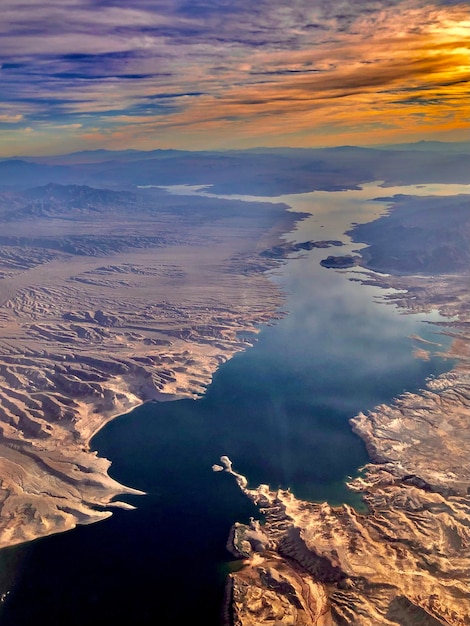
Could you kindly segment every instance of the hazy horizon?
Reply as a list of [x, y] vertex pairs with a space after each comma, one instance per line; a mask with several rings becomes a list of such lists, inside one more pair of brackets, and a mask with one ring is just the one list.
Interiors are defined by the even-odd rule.
[[470, 141], [465, 140], [457, 141], [419, 140], [415, 142], [400, 142], [389, 144], [375, 144], [365, 145], [341, 144], [333, 146], [324, 145], [320, 146], [302, 147], [286, 145], [274, 146], [267, 146], [259, 145], [243, 149], [234, 148], [230, 149], [197, 149], [161, 148], [157, 147], [146, 149], [130, 148], [114, 149], [99, 147], [74, 151], [58, 152], [52, 152], [37, 154], [31, 153], [15, 154], [8, 156], [0, 156], [0, 162], [31, 159], [46, 162], [50, 159], [57, 159], [69, 157], [83, 157], [85, 161], [75, 161], [74, 164], [87, 163], [86, 157], [96, 157], [96, 163], [103, 162], [99, 156], [112, 158], [116, 155], [127, 156], [151, 155], [155, 153], [177, 153], [212, 154], [243, 153], [295, 151], [299, 152], [348, 149], [380, 150], [382, 151], [399, 149], [405, 151], [434, 152], [457, 153], [466, 155], [470, 153]]

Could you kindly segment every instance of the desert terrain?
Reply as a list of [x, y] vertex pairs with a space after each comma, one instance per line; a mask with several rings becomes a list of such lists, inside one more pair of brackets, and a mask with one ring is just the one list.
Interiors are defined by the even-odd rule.
[[[233, 470], [229, 459], [223, 457], [218, 468], [233, 473], [241, 489], [258, 505], [264, 523], [254, 520], [249, 525], [235, 524], [227, 545], [236, 557], [244, 560], [244, 567], [229, 576], [226, 603], [226, 623], [247, 626], [277, 623], [296, 625], [343, 626], [467, 626], [470, 622], [470, 408], [470, 307], [468, 254], [470, 217], [468, 195], [449, 198], [390, 198], [390, 213], [371, 223], [355, 227], [350, 233], [356, 240], [370, 244], [361, 251], [360, 265], [376, 272], [365, 272], [359, 282], [395, 289], [384, 298], [407, 312], [439, 310], [447, 320], [440, 322], [443, 331], [453, 339], [448, 355], [455, 359], [452, 371], [427, 381], [427, 386], [417, 393], [404, 393], [389, 405], [381, 405], [366, 414], [362, 413], [351, 419], [352, 428], [365, 442], [371, 460], [348, 485], [362, 496], [368, 512], [358, 511], [347, 505], [339, 506], [301, 501], [290, 491], [273, 490], [267, 485], [249, 489], [247, 479]], [[423, 341], [421, 358], [434, 347]]]
[[218, 365], [249, 344], [238, 337], [241, 331], [257, 332], [257, 326], [277, 316], [282, 296], [263, 273], [276, 265], [286, 252], [278, 236], [297, 220], [280, 205], [203, 200], [172, 197], [160, 190], [137, 194], [74, 186], [49, 185], [22, 192], [4, 192], [0, 197], [0, 548], [20, 543], [109, 517], [114, 506], [130, 506], [119, 501], [118, 495], [137, 492], [112, 480], [108, 475], [109, 462], [90, 450], [90, 438], [109, 420], [147, 401], [201, 396]]
[[[106, 422], [144, 402], [201, 397], [219, 365], [250, 344], [243, 338], [282, 314], [283, 296], [265, 272], [277, 268], [285, 256], [313, 248], [335, 248], [322, 264], [332, 272], [355, 267], [350, 280], [395, 290], [384, 297], [405, 312], [440, 310], [442, 331], [451, 338], [452, 371], [431, 380], [419, 393], [407, 393], [351, 420], [351, 427], [366, 444], [370, 459], [348, 486], [361, 495], [368, 512], [299, 500], [289, 491], [273, 491], [267, 484], [254, 488], [223, 459], [219, 468], [232, 472], [244, 493], [260, 507], [260, 521], [234, 525], [227, 546], [244, 565], [228, 577], [224, 622], [240, 626], [270, 624], [336, 626], [468, 626], [470, 622], [470, 437], [470, 318], [469, 285], [470, 234], [467, 196], [416, 199], [408, 196], [388, 198], [390, 213], [369, 224], [354, 227], [349, 236], [368, 245], [352, 257], [343, 256], [336, 240], [286, 244], [281, 237], [303, 216], [271, 203], [173, 196], [157, 188], [136, 191], [136, 184], [204, 184], [215, 179], [215, 192], [239, 191], [237, 174], [244, 173], [244, 191], [272, 194], [301, 189], [353, 189], [365, 181], [382, 180], [386, 183], [467, 182], [469, 157], [394, 153], [348, 148], [336, 150], [217, 155], [149, 155], [149, 161], [91, 164], [72, 170], [52, 163], [3, 162], [0, 213], [0, 547], [18, 544], [110, 517], [114, 507], [130, 507], [118, 498], [138, 492], [109, 478], [109, 462], [90, 449], [90, 439]], [[436, 349], [422, 341], [420, 358]]]

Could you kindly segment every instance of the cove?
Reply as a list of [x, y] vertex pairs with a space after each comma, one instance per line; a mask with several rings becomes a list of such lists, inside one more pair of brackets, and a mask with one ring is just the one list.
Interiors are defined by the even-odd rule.
[[[68, 625], [128, 623], [165, 625], [191, 623], [200, 618], [208, 626], [219, 625], [225, 575], [233, 565], [225, 546], [231, 524], [259, 515], [237, 488], [231, 476], [210, 469], [223, 453], [231, 458], [236, 470], [246, 475], [253, 486], [262, 482], [291, 489], [302, 499], [357, 502], [343, 485], [348, 475], [354, 475], [367, 458], [362, 441], [351, 432], [348, 419], [402, 393], [420, 388], [427, 377], [450, 369], [450, 361], [431, 354], [426, 362], [413, 356], [415, 334], [441, 345], [435, 348], [445, 350], [448, 342], [429, 321], [437, 321], [437, 315], [404, 315], [393, 306], [382, 303], [383, 291], [350, 281], [351, 272], [339, 272], [319, 266], [326, 250], [313, 250], [288, 260], [272, 277], [286, 293], [285, 316], [273, 325], [262, 328], [254, 345], [219, 368], [203, 399], [146, 404], [108, 424], [91, 442], [99, 454], [112, 460], [111, 475], [122, 483], [146, 491], [146, 495], [126, 499], [137, 507], [134, 511], [116, 511], [110, 520], [4, 551], [1, 557], [3, 584], [11, 591], [3, 606], [0, 623], [7, 626], [37, 623]], [[312, 204], [312, 217], [299, 224], [298, 231], [285, 236], [291, 240], [313, 238], [344, 238], [345, 222], [359, 221], [360, 210], [353, 210], [354, 198], [350, 193], [349, 200], [325, 196], [325, 202], [335, 202], [341, 218], [333, 219], [331, 210], [322, 215], [318, 198]], [[357, 205], [362, 210], [381, 210], [378, 205], [367, 205], [362, 198]]]

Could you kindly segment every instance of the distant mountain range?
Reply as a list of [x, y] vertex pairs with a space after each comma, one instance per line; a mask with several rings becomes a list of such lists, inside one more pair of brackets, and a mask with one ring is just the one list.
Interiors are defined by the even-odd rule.
[[298, 155], [327, 150], [340, 151], [353, 149], [378, 150], [434, 151], [461, 154], [470, 153], [470, 141], [454, 142], [428, 141], [419, 141], [412, 143], [388, 144], [378, 144], [374, 146], [362, 147], [348, 145], [330, 148], [291, 148], [287, 147], [273, 148], [260, 147], [244, 150], [216, 151], [188, 151], [172, 149], [158, 149], [143, 151], [134, 149], [116, 150], [99, 149], [95, 150], [87, 150], [64, 154], [41, 156], [20, 156], [12, 158], [0, 158], [0, 162], [10, 160], [21, 160], [29, 162], [62, 165], [69, 164], [102, 163], [108, 161], [134, 161], [154, 159], [180, 158], [185, 155], [226, 154], [231, 155], [251, 153], [262, 154], [294, 154]]
[[51, 183], [84, 185], [119, 190], [131, 190], [140, 185], [176, 185], [183, 184], [200, 185], [211, 184], [217, 193], [240, 193], [268, 196], [316, 190], [329, 190], [354, 189], [367, 182], [382, 181], [386, 184], [469, 183], [470, 161], [470, 143], [419, 142], [415, 144], [406, 144], [377, 148], [347, 146], [316, 149], [286, 148], [259, 148], [242, 151], [199, 151], [160, 150], [144, 151], [131, 150], [117, 151], [102, 150], [78, 152], [66, 155], [5, 159], [0, 161], [0, 190], [19, 190]]
[[454, 142], [426, 141], [418, 141], [420, 142], [396, 144], [385, 144], [375, 147], [377, 148], [391, 150], [404, 150], [427, 151], [433, 151], [463, 154], [470, 152], [470, 141]]

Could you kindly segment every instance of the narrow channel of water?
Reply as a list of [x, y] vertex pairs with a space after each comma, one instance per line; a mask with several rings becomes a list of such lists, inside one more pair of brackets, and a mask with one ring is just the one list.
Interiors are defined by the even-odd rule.
[[[347, 419], [403, 392], [418, 389], [429, 375], [437, 375], [451, 366], [446, 360], [431, 354], [428, 361], [414, 358], [413, 335], [447, 345], [447, 338], [438, 334], [438, 329], [426, 322], [436, 315], [404, 315], [393, 306], [380, 303], [383, 291], [349, 281], [350, 273], [324, 269], [318, 263], [329, 251], [316, 249], [289, 260], [271, 279], [279, 282], [287, 295], [285, 307], [289, 314], [274, 325], [263, 328], [254, 347], [236, 356], [218, 370], [204, 398], [167, 403], [149, 403], [107, 425], [93, 440], [93, 447], [112, 461], [111, 475], [121, 482], [147, 492], [145, 496], [126, 498], [138, 508], [134, 511], [117, 511], [110, 520], [2, 552], [0, 556], [0, 585], [11, 591], [2, 608], [1, 626], [21, 626], [33, 623], [55, 625], [111, 624], [124, 621], [141, 625], [192, 623], [201, 619], [206, 626], [218, 626], [225, 577], [231, 560], [225, 546], [231, 524], [258, 514], [227, 474], [212, 472], [211, 467], [223, 453], [231, 457], [236, 470], [246, 475], [254, 486], [262, 481], [274, 486], [290, 487], [298, 497], [334, 502], [357, 502], [343, 484], [348, 475], [354, 475], [367, 458], [362, 441], [352, 433]], [[292, 240], [347, 239], [342, 235], [352, 222], [367, 221], [385, 205], [368, 201], [376, 192], [372, 188], [361, 194], [306, 194], [272, 199], [289, 202], [295, 209], [313, 213], [285, 238]], [[347, 254], [350, 244], [336, 250]]]

